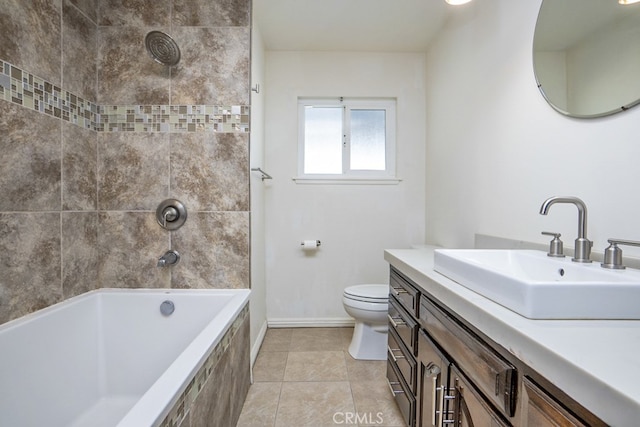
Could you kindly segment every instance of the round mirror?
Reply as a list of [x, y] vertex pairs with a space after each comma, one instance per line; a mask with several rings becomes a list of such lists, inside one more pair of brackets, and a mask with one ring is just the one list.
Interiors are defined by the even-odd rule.
[[533, 62], [536, 79], [541, 92], [550, 105], [559, 112], [569, 116], [582, 118], [599, 117], [616, 113], [634, 106], [640, 102], [640, 3], [624, 5], [615, 0], [543, 0], [536, 25], [533, 46]]

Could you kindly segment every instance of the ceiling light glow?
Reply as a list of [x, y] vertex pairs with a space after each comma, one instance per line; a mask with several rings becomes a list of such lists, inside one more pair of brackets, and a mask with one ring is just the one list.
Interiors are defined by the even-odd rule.
[[[472, 0], [445, 0], [446, 2], [447, 3], [451, 5], [460, 5], [465, 4], [470, 2]], [[640, 0], [630, 0], [633, 1], [640, 1]], [[621, 1], [621, 2], [626, 0], [618, 0]]]

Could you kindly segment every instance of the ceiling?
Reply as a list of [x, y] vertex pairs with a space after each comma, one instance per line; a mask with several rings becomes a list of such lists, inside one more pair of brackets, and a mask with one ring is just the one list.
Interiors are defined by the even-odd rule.
[[255, 22], [259, 28], [267, 50], [326, 51], [422, 52], [426, 51], [430, 41], [441, 27], [452, 8], [442, 0], [253, 0], [253, 11]]

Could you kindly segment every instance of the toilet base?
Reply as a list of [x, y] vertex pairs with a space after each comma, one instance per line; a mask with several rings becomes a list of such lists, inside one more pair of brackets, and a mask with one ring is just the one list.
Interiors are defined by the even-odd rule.
[[350, 354], [354, 359], [363, 360], [387, 360], [387, 344], [388, 324], [376, 325], [368, 324], [361, 322], [356, 322], [354, 329], [353, 336], [350, 344], [348, 350]]

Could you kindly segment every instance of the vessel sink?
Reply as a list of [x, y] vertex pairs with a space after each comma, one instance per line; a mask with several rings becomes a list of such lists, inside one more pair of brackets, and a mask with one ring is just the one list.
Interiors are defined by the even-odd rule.
[[437, 249], [434, 258], [434, 270], [467, 288], [527, 318], [534, 319], [640, 319], [640, 269], [610, 270], [602, 268], [599, 262], [587, 263], [572, 262], [570, 257], [560, 258], [548, 257], [544, 251], [528, 250]]

